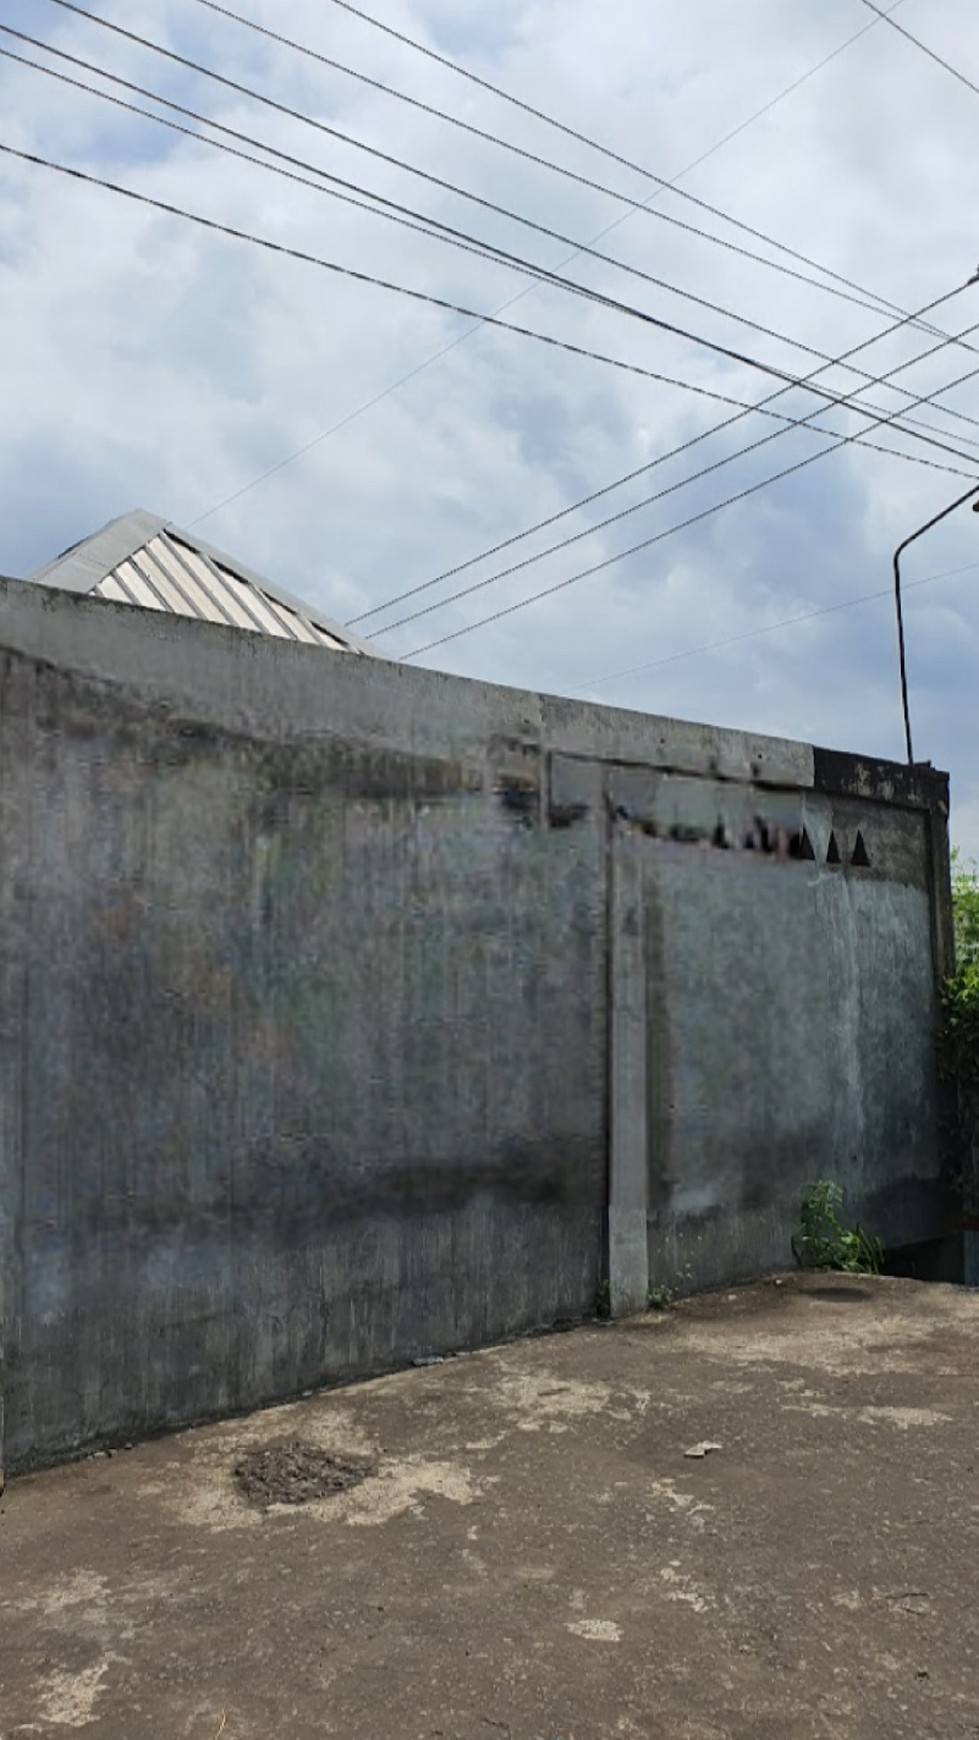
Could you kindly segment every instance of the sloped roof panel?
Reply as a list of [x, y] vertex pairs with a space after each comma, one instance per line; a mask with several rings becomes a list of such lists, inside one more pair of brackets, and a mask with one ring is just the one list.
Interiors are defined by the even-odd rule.
[[141, 510], [134, 510], [85, 540], [30, 576], [32, 581], [136, 606], [164, 611], [312, 645], [380, 657], [369, 644], [231, 558], [176, 527]]

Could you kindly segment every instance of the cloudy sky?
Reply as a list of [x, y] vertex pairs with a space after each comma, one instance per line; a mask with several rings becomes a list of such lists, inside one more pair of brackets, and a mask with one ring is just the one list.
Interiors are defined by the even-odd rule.
[[[566, 135], [327, 0], [228, 0], [245, 17], [504, 142], [496, 144], [189, 0], [87, 0], [90, 10], [297, 112], [297, 120], [45, 0], [4, 0], [0, 22], [296, 158], [308, 187], [0, 58], [0, 141], [279, 243], [631, 365], [621, 369], [228, 237], [0, 154], [0, 314], [3, 336], [0, 442], [0, 572], [21, 576], [130, 506], [159, 511], [346, 621], [465, 564], [464, 570], [360, 623], [385, 652], [467, 675], [900, 758], [904, 754], [889, 576], [894, 544], [979, 479], [979, 289], [964, 287], [979, 263], [974, 189], [979, 97], [854, 0], [494, 0], [363, 0], [372, 15], [629, 161]], [[953, 837], [979, 855], [979, 774], [973, 701], [979, 638], [979, 520], [965, 508], [907, 552], [907, 623], [916, 753], [953, 773]], [[956, 0], [900, 0], [894, 16], [979, 85], [979, 9]], [[337, 200], [318, 171], [343, 179], [354, 199], [382, 198], [518, 258], [505, 265]], [[162, 114], [156, 104], [2, 33], [0, 46]], [[864, 413], [797, 387], [715, 434], [714, 427], [816, 369], [823, 394], [857, 396]], [[614, 308], [527, 275], [529, 262], [626, 306]], [[862, 431], [865, 435], [762, 489], [752, 487]], [[900, 319], [959, 289], [921, 328]], [[557, 514], [564, 517], [494, 556], [472, 560]], [[646, 471], [580, 509], [574, 504], [644, 466]], [[825, 364], [859, 346], [851, 368]], [[927, 406], [913, 402], [969, 375]]]

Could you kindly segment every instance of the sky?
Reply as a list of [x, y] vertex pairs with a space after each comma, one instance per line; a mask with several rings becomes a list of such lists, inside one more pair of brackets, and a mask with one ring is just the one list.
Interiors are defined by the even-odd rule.
[[[231, 9], [315, 52], [305, 55], [193, 0], [88, 0], [88, 9], [296, 112], [263, 104], [46, 0], [5, 0], [0, 22], [211, 119], [292, 160], [299, 183], [0, 57], [0, 142], [338, 265], [534, 331], [551, 345], [243, 241], [0, 152], [0, 573], [21, 577], [127, 509], [140, 505], [198, 534], [343, 622], [353, 618], [385, 654], [462, 675], [898, 759], [904, 755], [891, 580], [893, 547], [979, 479], [979, 234], [973, 188], [979, 96], [855, 0], [517, 0], [363, 0], [362, 10], [584, 136], [574, 139], [328, 0], [228, 0]], [[952, 773], [952, 838], [968, 856], [979, 856], [979, 773], [973, 696], [979, 640], [979, 519], [965, 506], [914, 544], [903, 561], [914, 754]], [[948, 0], [900, 0], [893, 16], [979, 86], [979, 9]], [[503, 263], [389, 221], [373, 194], [511, 256]], [[0, 32], [0, 46], [163, 115], [160, 106]], [[527, 276], [532, 264], [619, 305]], [[901, 318], [947, 296], [925, 327]], [[325, 171], [371, 209], [339, 202]], [[466, 564], [463, 570], [396, 605], [388, 602]], [[784, 384], [819, 370], [820, 391]]]

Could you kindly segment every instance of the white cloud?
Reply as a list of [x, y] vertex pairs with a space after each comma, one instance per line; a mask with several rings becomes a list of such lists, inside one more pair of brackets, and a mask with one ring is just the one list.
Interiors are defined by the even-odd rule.
[[[385, 390], [463, 333], [465, 320], [222, 238], [8, 158], [0, 159], [0, 305], [6, 342], [0, 460], [0, 570], [21, 573], [137, 502], [186, 523], [337, 422], [346, 425], [201, 524], [204, 534], [342, 617], [405, 590], [552, 513], [733, 413], [677, 390], [483, 328], [392, 392]], [[888, 587], [893, 544], [965, 486], [965, 481], [852, 446], [743, 503], [429, 656], [451, 670], [900, 756], [902, 741], [890, 603], [882, 599], [594, 687], [595, 678]], [[906, 308], [962, 283], [979, 262], [979, 241], [966, 224], [979, 101], [882, 23], [697, 169], [688, 190]], [[694, 0], [682, 9], [652, 0], [511, 0], [482, 14], [444, 0], [374, 0], [378, 15], [666, 177], [674, 174], [870, 18], [852, 1]], [[0, 61], [0, 137], [232, 224], [482, 310], [494, 309], [526, 287], [520, 276], [376, 219]], [[109, 15], [424, 170], [583, 241], [627, 209], [180, 0], [106, 8]], [[568, 248], [166, 63], [54, 7], [7, 0], [5, 20], [343, 176], [551, 266]], [[652, 183], [532, 120], [322, 0], [293, 0], [241, 0], [249, 16], [596, 181], [645, 199]], [[597, 247], [832, 355], [883, 329], [887, 320], [705, 242], [656, 216], [633, 213]], [[979, 571], [909, 591], [907, 615], [917, 750], [953, 771], [953, 829], [968, 851], [979, 851], [979, 785], [970, 702], [979, 620]], [[812, 451], [813, 436], [791, 435], [517, 575], [380, 642], [394, 652], [419, 645], [640, 541]], [[503, 317], [745, 400], [771, 391], [762, 375], [580, 300], [536, 287]], [[590, 260], [576, 259], [567, 274], [719, 341], [805, 374], [818, 359]], [[753, 418], [445, 587], [452, 591], [685, 477], [774, 427]], [[946, 0], [905, 1], [900, 16], [972, 76], [979, 76], [979, 18]], [[979, 524], [967, 512], [921, 541], [907, 559], [908, 581], [979, 559]], [[924, 392], [979, 362], [960, 348], [898, 378]], [[770, 249], [670, 195], [652, 207], [765, 254]], [[925, 335], [904, 333], [856, 359], [875, 373], [928, 348]], [[979, 430], [930, 408], [919, 413], [964, 450], [979, 445]], [[979, 288], [935, 315], [950, 332], [979, 320]], [[979, 386], [971, 382], [949, 402], [979, 418]], [[899, 434], [873, 438], [941, 461]], [[803, 416], [814, 401], [794, 392], [781, 407]], [[860, 424], [827, 411], [826, 426], [846, 431]], [[839, 369], [824, 378], [837, 391], [856, 382]], [[880, 387], [867, 396], [894, 409], [899, 398]]]

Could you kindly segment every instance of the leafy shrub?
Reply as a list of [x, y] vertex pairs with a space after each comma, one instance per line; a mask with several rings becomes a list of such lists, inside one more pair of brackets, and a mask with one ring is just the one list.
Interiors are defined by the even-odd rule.
[[974, 1207], [975, 1186], [965, 1187], [972, 1174], [971, 1156], [979, 1129], [979, 871], [975, 865], [965, 869], [957, 852], [952, 854], [952, 887], [956, 966], [942, 986], [938, 1058], [940, 1078], [948, 1091], [945, 1135], [952, 1163], [970, 1210]]
[[800, 1210], [800, 1228], [791, 1240], [793, 1255], [800, 1268], [815, 1270], [837, 1270], [849, 1273], [879, 1273], [883, 1256], [881, 1242], [858, 1225], [848, 1229], [841, 1221], [839, 1212], [843, 1202], [843, 1194], [839, 1186], [828, 1180], [819, 1180], [810, 1186], [803, 1199]]
[[953, 850], [951, 856], [953, 922], [957, 968], [979, 967], [979, 869], [974, 862], [969, 867], [965, 866], [958, 850]]

